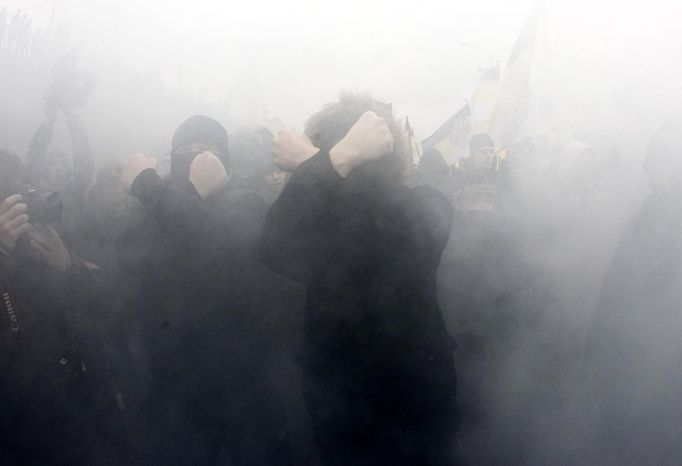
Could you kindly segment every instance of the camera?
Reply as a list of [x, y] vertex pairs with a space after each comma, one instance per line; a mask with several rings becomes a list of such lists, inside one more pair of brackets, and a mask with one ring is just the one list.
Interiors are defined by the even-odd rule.
[[36, 187], [30, 186], [24, 186], [20, 193], [23, 201], [27, 206], [27, 211], [29, 218], [29, 222], [33, 224], [41, 224], [46, 225], [57, 222], [62, 219], [63, 205], [58, 192], [50, 191], [43, 191]]

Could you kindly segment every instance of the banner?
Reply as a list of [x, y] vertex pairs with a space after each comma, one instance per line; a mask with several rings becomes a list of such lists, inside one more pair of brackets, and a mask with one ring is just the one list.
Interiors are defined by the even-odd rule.
[[[546, 52], [546, 19], [543, 1], [538, 1], [535, 5], [521, 31], [508, 62], [502, 82], [497, 102], [488, 126], [488, 131], [496, 142], [496, 146], [501, 149], [509, 148], [518, 141], [535, 133], [542, 133], [545, 129], [535, 128], [536, 123], [546, 126], [551, 113], [546, 98], [541, 95], [542, 82], [540, 68], [544, 64], [538, 60], [537, 48], [543, 48]], [[528, 121], [532, 111], [533, 116], [532, 121]]]
[[461, 157], [467, 155], [471, 121], [470, 123], [471, 111], [469, 104], [467, 102], [458, 112], [453, 115], [436, 130], [433, 134], [422, 141], [422, 147], [424, 151], [433, 148], [437, 149], [442, 155], [448, 165], [456, 165]]

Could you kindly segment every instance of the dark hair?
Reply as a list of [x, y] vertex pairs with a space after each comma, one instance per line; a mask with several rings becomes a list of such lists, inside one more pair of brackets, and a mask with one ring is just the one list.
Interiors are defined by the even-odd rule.
[[365, 112], [372, 111], [385, 120], [393, 136], [394, 142], [394, 148], [392, 152], [361, 168], [365, 171], [390, 179], [402, 181], [406, 178], [408, 170], [411, 165], [411, 156], [409, 146], [402, 129], [394, 117], [391, 105], [374, 100], [368, 95], [344, 93], [340, 97], [338, 101], [326, 105], [319, 111], [310, 117], [306, 125], [305, 132], [315, 146], [324, 151], [329, 151], [347, 134], [350, 129]]

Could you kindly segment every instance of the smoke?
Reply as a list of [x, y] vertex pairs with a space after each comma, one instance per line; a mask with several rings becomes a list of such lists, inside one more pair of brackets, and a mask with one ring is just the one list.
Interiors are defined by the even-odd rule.
[[[679, 112], [682, 101], [682, 41], [678, 16], [667, 1], [547, 1], [547, 69], [560, 134], [552, 144], [525, 155], [523, 162], [501, 175], [505, 187], [497, 192], [503, 204], [491, 215], [462, 216], [456, 220], [440, 271], [440, 300], [450, 331], [460, 343], [456, 356], [463, 421], [461, 443], [466, 454], [484, 464], [614, 464], [623, 459], [634, 436], [641, 455], [624, 461], [673, 464], [676, 451], [670, 445], [681, 436], [673, 415], [660, 414], [679, 402], [679, 351], [676, 334], [682, 317], [670, 302], [677, 302], [681, 246], [676, 239], [677, 191], [660, 196], [642, 168], [654, 130]], [[173, 131], [188, 115], [200, 113], [216, 116], [231, 133], [247, 121], [272, 128], [284, 126], [302, 129], [304, 120], [323, 103], [336, 99], [340, 89], [360, 89], [392, 104], [400, 115], [409, 116], [421, 140], [457, 111], [491, 59], [504, 67], [532, 1], [491, 0], [472, 2], [351, 1], [334, 3], [309, 0], [233, 2], [65, 0], [52, 7], [32, 8], [35, 2], [16, 0], [0, 3], [12, 14], [23, 7], [32, 19], [32, 28], [52, 29], [52, 41], [26, 58], [0, 49], [0, 149], [12, 149], [23, 157], [32, 135], [43, 118], [44, 93], [50, 82], [50, 71], [61, 53], [76, 49], [80, 67], [94, 75], [98, 86], [81, 112], [99, 166], [119, 161], [130, 152], [142, 151], [161, 159], [167, 156]], [[69, 148], [65, 127], [58, 125], [55, 144]], [[640, 435], [644, 428], [661, 431], [661, 437]], [[677, 152], [681, 141], [665, 142]], [[244, 79], [259, 86], [240, 87]], [[631, 386], [623, 390], [614, 379]]]

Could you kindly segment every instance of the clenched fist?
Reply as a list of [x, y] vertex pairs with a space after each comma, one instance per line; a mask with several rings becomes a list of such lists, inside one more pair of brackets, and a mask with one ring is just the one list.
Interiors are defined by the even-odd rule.
[[29, 219], [27, 212], [27, 205], [22, 202], [21, 196], [17, 195], [13, 195], [4, 200], [0, 206], [0, 248], [7, 254], [12, 253], [20, 236], [27, 232], [30, 228]]
[[312, 143], [308, 137], [302, 134], [296, 133], [287, 129], [280, 130], [273, 142], [273, 162], [277, 167], [286, 172], [293, 172], [299, 165], [313, 156], [320, 151]]
[[368, 111], [363, 114], [351, 128], [347, 134], [330, 152], [330, 157], [332, 164], [337, 172], [344, 177], [354, 169], [368, 162], [376, 160], [393, 151], [393, 136], [385, 120], [372, 111]]
[[203, 200], [225, 188], [229, 180], [226, 169], [218, 157], [210, 151], [205, 151], [195, 157], [190, 166], [190, 170], [189, 179]]
[[137, 176], [145, 170], [150, 168], [155, 170], [157, 165], [156, 159], [149, 157], [142, 153], [134, 153], [128, 157], [122, 168], [121, 175], [121, 182], [126, 192], [130, 193], [132, 185]]

